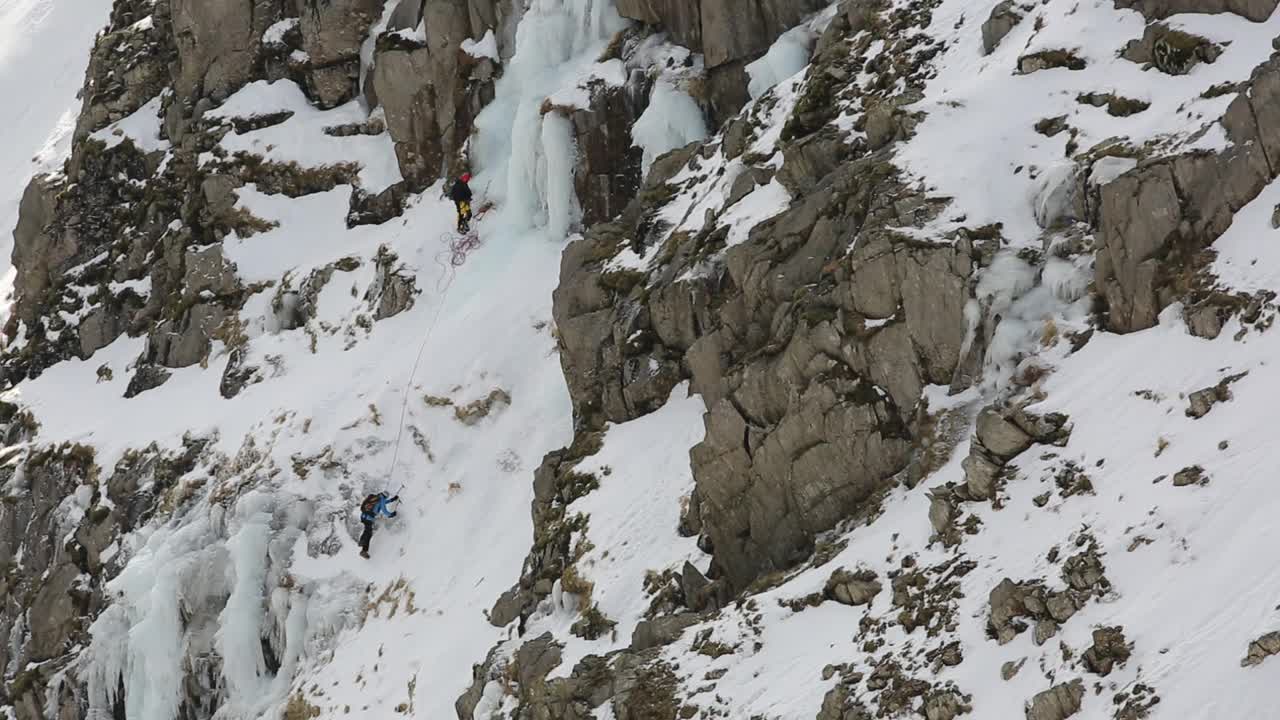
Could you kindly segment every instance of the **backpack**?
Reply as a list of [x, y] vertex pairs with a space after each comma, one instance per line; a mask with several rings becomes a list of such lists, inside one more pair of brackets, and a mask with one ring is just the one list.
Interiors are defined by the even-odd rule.
[[361, 505], [362, 514], [367, 515], [375, 515], [381, 496], [378, 494], [369, 494], [364, 500]]

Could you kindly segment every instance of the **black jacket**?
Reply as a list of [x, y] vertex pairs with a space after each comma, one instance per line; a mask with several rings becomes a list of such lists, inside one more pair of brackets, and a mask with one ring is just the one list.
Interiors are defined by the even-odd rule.
[[450, 199], [457, 203], [464, 202], [470, 203], [473, 197], [472, 191], [467, 183], [459, 179], [453, 185], [449, 192]]

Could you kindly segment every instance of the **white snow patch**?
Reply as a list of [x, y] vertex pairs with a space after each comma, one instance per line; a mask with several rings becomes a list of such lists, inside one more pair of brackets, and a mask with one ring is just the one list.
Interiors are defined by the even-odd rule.
[[655, 159], [670, 151], [704, 139], [709, 135], [703, 113], [696, 101], [687, 93], [665, 78], [656, 81], [650, 94], [649, 105], [632, 127], [633, 145], [643, 148], [642, 173], [647, 173]]
[[136, 111], [127, 117], [93, 133], [90, 137], [105, 143], [108, 149], [114, 147], [129, 139], [141, 151], [145, 153], [168, 150], [170, 143], [161, 137], [162, 126], [161, 111], [163, 96], [157, 96], [149, 101]]
[[751, 98], [756, 99], [780, 82], [805, 70], [809, 64], [813, 45], [817, 37], [816, 33], [806, 25], [802, 24], [783, 33], [771, 46], [764, 56], [746, 66], [749, 79], [748, 90]]
[[725, 211], [719, 219], [720, 225], [728, 225], [730, 229], [726, 244], [729, 247], [740, 244], [748, 239], [750, 231], [757, 225], [779, 214], [787, 209], [791, 200], [790, 194], [775, 177], [768, 184], [758, 187]]
[[1132, 158], [1108, 156], [1094, 162], [1092, 168], [1089, 179], [1090, 184], [1101, 186], [1113, 181], [1137, 166], [1137, 160]]
[[463, 41], [461, 47], [464, 52], [473, 57], [490, 59], [496, 63], [500, 61], [496, 38], [492, 29], [486, 31], [485, 35], [478, 41], [469, 38]]
[[[207, 117], [219, 118], [252, 117], [286, 111], [294, 114], [282, 123], [242, 134], [229, 133], [221, 140], [221, 146], [230, 153], [244, 152], [282, 163], [294, 162], [303, 167], [318, 167], [358, 161], [361, 188], [375, 194], [403, 180], [389, 134], [336, 137], [323, 133], [323, 128], [369, 120], [358, 100], [326, 111], [313, 107], [294, 82], [283, 80], [278, 82], [257, 81], [246, 86], [232, 96], [222, 105], [208, 112]], [[202, 162], [209, 160], [202, 155]]]
[[[554, 675], [565, 677], [582, 656], [628, 646], [633, 630], [647, 611], [650, 599], [644, 591], [646, 572], [678, 571], [687, 560], [705, 568], [706, 556], [697, 547], [697, 539], [680, 537], [678, 530], [682, 504], [694, 488], [688, 453], [704, 436], [702, 417], [706, 409], [700, 397], [689, 395], [687, 382], [674, 388], [667, 403], [657, 411], [627, 423], [609, 427], [601, 451], [579, 463], [575, 471], [596, 476], [600, 487], [568, 506], [568, 514], [580, 513], [588, 517], [585, 538], [593, 547], [576, 564], [580, 575], [594, 585], [590, 601], [608, 618], [617, 623], [610, 637], [591, 642], [564, 633], [560, 640], [566, 643], [564, 658]], [[573, 611], [557, 623], [555, 617], [539, 621], [557, 630], [576, 618], [577, 603], [564, 604]]]
[[271, 25], [264, 33], [262, 37], [262, 42], [267, 45], [282, 45], [287, 34], [299, 27], [299, 18], [286, 18]]

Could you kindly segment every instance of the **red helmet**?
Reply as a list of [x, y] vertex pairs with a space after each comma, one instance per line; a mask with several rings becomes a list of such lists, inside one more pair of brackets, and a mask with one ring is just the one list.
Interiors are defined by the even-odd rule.
[[470, 182], [472, 177], [470, 173], [463, 173], [460, 178], [463, 183]]

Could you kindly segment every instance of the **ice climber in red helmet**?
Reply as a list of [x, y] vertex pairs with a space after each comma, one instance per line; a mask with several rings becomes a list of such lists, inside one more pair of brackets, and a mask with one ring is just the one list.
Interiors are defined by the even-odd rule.
[[465, 235], [470, 232], [470, 222], [472, 218], [471, 202], [473, 198], [473, 194], [469, 184], [471, 177], [470, 172], [464, 172], [455, 182], [449, 192], [449, 196], [455, 203], [457, 214], [457, 229], [459, 233]]

